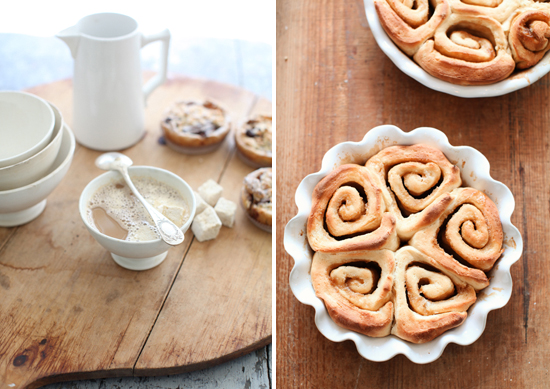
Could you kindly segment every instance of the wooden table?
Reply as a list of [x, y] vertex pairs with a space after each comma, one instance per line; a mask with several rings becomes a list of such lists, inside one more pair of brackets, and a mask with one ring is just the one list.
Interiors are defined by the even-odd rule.
[[[550, 77], [545, 77], [530, 87], [501, 97], [484, 99], [462, 99], [430, 90], [399, 71], [377, 46], [367, 24], [362, 0], [342, 1], [282, 0], [278, 2], [277, 41], [277, 214], [277, 334], [276, 359], [278, 388], [350, 388], [365, 387], [466, 388], [547, 387], [550, 336], [549, 281], [550, 266], [547, 258], [550, 248], [548, 236], [550, 204], [550, 177], [547, 173], [550, 162]], [[445, 131], [452, 145], [469, 145], [481, 151], [491, 163], [491, 176], [507, 185], [515, 195], [516, 207], [512, 221], [521, 231], [524, 241], [524, 255], [511, 269], [514, 285], [512, 297], [505, 307], [489, 314], [485, 331], [479, 340], [468, 346], [449, 345], [439, 360], [427, 365], [417, 365], [400, 355], [387, 362], [375, 363], [361, 358], [352, 342], [334, 343], [323, 337], [315, 326], [313, 309], [298, 302], [289, 289], [288, 278], [294, 260], [283, 250], [283, 228], [297, 210], [293, 197], [299, 182], [308, 174], [319, 170], [324, 153], [334, 145], [346, 140], [359, 141], [369, 129], [381, 124], [394, 124], [406, 131], [422, 126], [430, 126]]]
[[[129, 271], [116, 265], [107, 251], [97, 244], [86, 230], [78, 213], [78, 198], [85, 185], [101, 172], [92, 164], [99, 153], [77, 145], [71, 168], [62, 182], [48, 198], [48, 204], [43, 214], [33, 221], [21, 227], [0, 229], [0, 388], [34, 388], [46, 383], [64, 380], [116, 376], [139, 376], [172, 374], [205, 368], [242, 356], [271, 342], [271, 236], [250, 224], [242, 209], [238, 207], [235, 228], [223, 228], [216, 240], [202, 243], [194, 240], [190, 229], [183, 244], [171, 249], [165, 261], [154, 269], [142, 272]], [[150, 165], [165, 168], [181, 176], [195, 189], [210, 177], [224, 186], [224, 197], [237, 202], [243, 177], [253, 170], [237, 159], [233, 137], [229, 137], [218, 151], [208, 155], [190, 156], [177, 153], [159, 143], [159, 125], [164, 109], [175, 100], [212, 98], [225, 106], [236, 122], [253, 113], [271, 111], [270, 102], [240, 88], [205, 80], [180, 78], [170, 80], [151, 95], [146, 112], [146, 137], [136, 145], [124, 151], [138, 165]], [[72, 87], [70, 79], [40, 86], [29, 90], [59, 106], [68, 124], [72, 124]]]

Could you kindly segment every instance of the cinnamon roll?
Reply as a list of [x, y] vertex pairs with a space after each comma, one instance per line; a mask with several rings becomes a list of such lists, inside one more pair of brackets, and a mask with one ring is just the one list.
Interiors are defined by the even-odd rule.
[[510, 76], [515, 69], [525, 69], [536, 65], [549, 50], [548, 39], [550, 35], [550, 4], [533, 0], [432, 0], [431, 7], [426, 0], [374, 0], [375, 8], [382, 26], [394, 43], [430, 75], [451, 83], [462, 85], [484, 85], [499, 82]]
[[347, 164], [336, 168], [317, 184], [312, 195], [312, 208], [307, 225], [307, 233], [309, 244], [315, 251], [330, 252], [389, 249], [395, 250], [400, 244], [395, 230], [396, 220], [394, 216], [386, 212], [386, 207], [382, 197], [382, 191], [376, 185], [368, 169], [358, 165]]
[[459, 188], [450, 193], [452, 201], [444, 212], [431, 225], [415, 234], [409, 244], [435, 260], [447, 270], [452, 272], [477, 290], [485, 288], [490, 283], [484, 271], [489, 271], [502, 253], [503, 233], [497, 208], [490, 198], [480, 191], [470, 188]]
[[386, 32], [397, 45], [407, 54], [412, 56], [424, 42], [432, 36], [437, 28], [450, 13], [450, 9], [448, 0], [432, 0], [431, 4], [434, 9], [433, 13], [430, 17], [430, 5], [428, 0], [374, 0], [375, 7], [383, 27]]
[[518, 0], [449, 0], [453, 11], [453, 13], [471, 16], [483, 16], [492, 18], [501, 23], [507, 20], [510, 16], [518, 7]]
[[433, 40], [428, 40], [414, 55], [414, 59], [422, 68], [435, 77], [461, 85], [481, 85], [493, 83], [503, 80], [511, 74], [515, 67], [515, 63], [508, 51], [508, 46], [505, 33], [500, 23], [491, 18], [482, 16], [470, 16], [458, 14], [452, 14], [436, 31]]
[[395, 265], [393, 252], [387, 250], [331, 254], [318, 252], [314, 254], [311, 270], [312, 283], [317, 296], [323, 300], [329, 314], [335, 323], [342, 327], [373, 337], [380, 337], [389, 335], [393, 317], [393, 305], [391, 301], [392, 292], [393, 276]]
[[508, 38], [513, 58], [516, 62], [519, 69], [524, 69], [533, 66], [539, 62], [547, 51], [550, 50], [550, 46], [547, 41], [550, 36], [550, 12], [542, 10], [527, 10], [516, 15], [511, 24]]
[[366, 164], [367, 168], [374, 173], [378, 185], [381, 189], [388, 209], [396, 218], [397, 224], [396, 228], [399, 239], [408, 240], [420, 229], [430, 224], [437, 219], [450, 202], [450, 196], [441, 196], [461, 186], [460, 170], [448, 161], [444, 154], [440, 151], [425, 145], [418, 144], [410, 146], [396, 146], [388, 147], [369, 159]]
[[457, 277], [434, 260], [412, 247], [408, 246], [400, 249], [395, 255], [396, 267], [394, 281], [395, 322], [390, 333], [413, 343], [426, 343], [448, 330], [458, 326], [463, 323], [467, 316], [467, 310], [476, 300], [476, 294], [474, 288]]
[[442, 152], [427, 145], [419, 144], [408, 146], [390, 146], [368, 159], [365, 165], [347, 164], [334, 169], [317, 184], [312, 195], [312, 206], [307, 225], [308, 242], [315, 253], [312, 260], [311, 279], [317, 296], [323, 300], [330, 316], [339, 326], [370, 336], [384, 336], [390, 333], [413, 343], [424, 343], [463, 323], [467, 316], [467, 311], [476, 300], [476, 292], [490, 285], [486, 272], [491, 270], [503, 251], [503, 232], [497, 207], [487, 195], [473, 188], [461, 187], [460, 169], [451, 163]]

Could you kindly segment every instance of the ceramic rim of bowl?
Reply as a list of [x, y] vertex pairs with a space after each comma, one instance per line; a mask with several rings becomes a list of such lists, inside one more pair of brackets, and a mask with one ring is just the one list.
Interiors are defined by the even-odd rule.
[[50, 121], [48, 129], [40, 139], [34, 143], [34, 145], [19, 153], [8, 157], [0, 158], [0, 167], [9, 167], [28, 159], [35, 155], [48, 145], [50, 143], [52, 134], [55, 127], [55, 114], [49, 103], [45, 100], [37, 96], [30, 93], [18, 91], [0, 91], [0, 97], [10, 95], [25, 96], [24, 99], [30, 99], [34, 101], [44, 108], [45, 112], [44, 112], [50, 119]]

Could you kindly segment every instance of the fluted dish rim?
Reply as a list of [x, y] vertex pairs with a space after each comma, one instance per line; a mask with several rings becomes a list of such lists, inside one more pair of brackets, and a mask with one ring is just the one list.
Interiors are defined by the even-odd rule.
[[[374, 128], [368, 132], [360, 142], [343, 142], [331, 148], [323, 157], [321, 169], [303, 179], [296, 190], [295, 201], [299, 212], [287, 223], [284, 234], [284, 248], [295, 261], [289, 280], [291, 290], [299, 301], [315, 308], [315, 322], [319, 331], [328, 339], [337, 342], [350, 340], [354, 342], [360, 355], [371, 361], [386, 361], [401, 353], [415, 363], [423, 364], [433, 362], [439, 358], [449, 343], [468, 345], [477, 340], [484, 331], [488, 313], [503, 306], [509, 301], [512, 290], [511, 265], [520, 259], [523, 248], [523, 243], [519, 231], [510, 221], [515, 205], [514, 196], [507, 186], [491, 177], [489, 162], [483, 154], [470, 146], [452, 146], [444, 133], [434, 128], [422, 127], [406, 133], [394, 125], [383, 125]], [[316, 184], [334, 168], [346, 163], [364, 163], [371, 156], [383, 148], [393, 145], [410, 145], [418, 142], [441, 150], [451, 162], [460, 167], [464, 185], [483, 191], [493, 200], [498, 208], [504, 234], [504, 253], [489, 274], [490, 280], [489, 286], [478, 294], [478, 299], [468, 312], [468, 317], [462, 325], [446, 332], [432, 341], [422, 344], [413, 344], [391, 335], [383, 338], [372, 338], [340, 327], [332, 321], [322, 300], [316, 296], [311, 281], [310, 270], [313, 253], [307, 242], [306, 226], [312, 203], [312, 194]]]

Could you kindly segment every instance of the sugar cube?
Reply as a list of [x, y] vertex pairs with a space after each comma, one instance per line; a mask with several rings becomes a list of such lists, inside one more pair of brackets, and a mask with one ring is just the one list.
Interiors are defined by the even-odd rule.
[[184, 220], [185, 211], [183, 208], [176, 206], [171, 206], [164, 204], [163, 204], [159, 207], [159, 211], [170, 220], [178, 226], [181, 227], [184, 223], [183, 218]]
[[209, 180], [202, 184], [198, 189], [199, 194], [205, 202], [214, 207], [221, 196], [223, 191], [223, 188], [213, 180], [209, 178]]
[[203, 212], [209, 205], [205, 202], [201, 196], [201, 195], [196, 192], [194, 192], [196, 202], [196, 206], [195, 215], [197, 215]]
[[237, 207], [235, 203], [222, 197], [218, 201], [214, 209], [219, 218], [224, 226], [229, 227], [233, 227], [235, 219], [235, 213]]
[[201, 242], [208, 240], [215, 239], [220, 231], [222, 224], [216, 213], [212, 207], [207, 207], [204, 211], [195, 217], [192, 224], [192, 230], [196, 238]]

